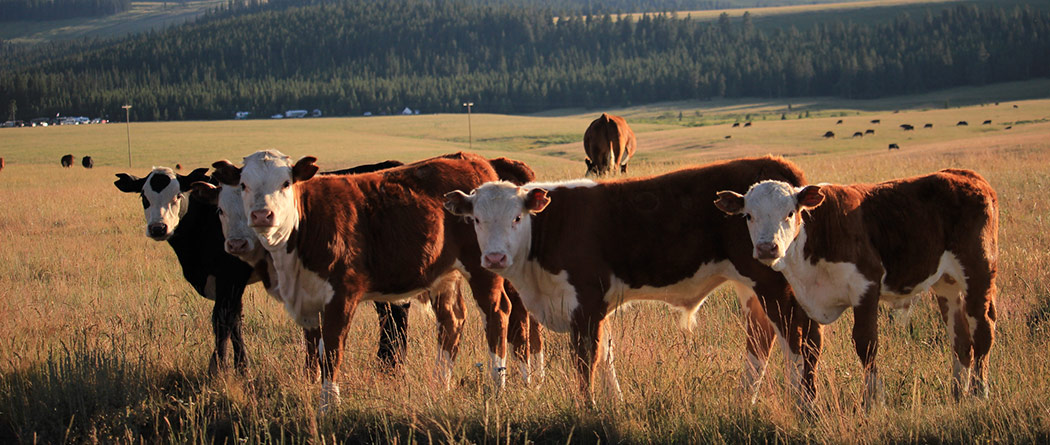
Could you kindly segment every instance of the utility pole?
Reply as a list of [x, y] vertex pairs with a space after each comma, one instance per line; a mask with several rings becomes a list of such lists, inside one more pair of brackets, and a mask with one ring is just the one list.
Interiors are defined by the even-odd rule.
[[467, 107], [468, 117], [468, 145], [472, 151], [472, 138], [471, 115], [471, 110], [474, 105], [474, 102], [464, 102], [461, 106]]
[[129, 169], [132, 165], [131, 145], [130, 140], [130, 110], [133, 106], [126, 104], [121, 107], [126, 110], [126, 127], [127, 131], [128, 151]]

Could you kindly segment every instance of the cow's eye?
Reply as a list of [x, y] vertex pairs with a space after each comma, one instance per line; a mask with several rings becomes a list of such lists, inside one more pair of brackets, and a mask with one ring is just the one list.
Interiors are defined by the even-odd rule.
[[283, 185], [282, 184], [282, 188], [286, 188], [290, 187], [290, 181], [285, 181]]
[[240, 186], [242, 191], [247, 191], [247, 186], [243, 183], [241, 183]]
[[792, 218], [794, 215], [794, 211], [790, 211], [787, 217], [787, 219], [788, 219]]
[[752, 220], [752, 216], [749, 214], [744, 214], [745, 220], [750, 221]]
[[514, 223], [520, 223], [522, 217], [523, 216], [519, 215], [514, 219]]

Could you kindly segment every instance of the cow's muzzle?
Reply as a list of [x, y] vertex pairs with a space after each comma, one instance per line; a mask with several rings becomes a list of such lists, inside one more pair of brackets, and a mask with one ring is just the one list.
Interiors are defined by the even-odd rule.
[[255, 210], [250, 213], [250, 223], [252, 227], [274, 227], [274, 215], [273, 211], [266, 209]]
[[488, 269], [503, 269], [509, 266], [509, 259], [506, 254], [500, 253], [489, 253], [482, 256], [482, 266]]
[[246, 254], [250, 252], [252, 247], [250, 242], [245, 239], [230, 239], [225, 242], [225, 248], [226, 252], [232, 255], [242, 255]]
[[151, 238], [158, 241], [162, 241], [166, 240], [169, 236], [167, 223], [152, 223], [147, 228], [147, 235]]
[[755, 244], [754, 257], [759, 260], [767, 263], [779, 257], [779, 247], [774, 243], [769, 242], [765, 243]]

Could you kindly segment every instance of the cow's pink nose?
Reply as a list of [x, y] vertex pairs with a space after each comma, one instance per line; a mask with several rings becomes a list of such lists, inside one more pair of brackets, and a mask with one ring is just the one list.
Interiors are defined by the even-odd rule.
[[506, 267], [506, 262], [507, 258], [505, 254], [501, 253], [492, 253], [484, 255], [484, 262], [483, 266], [489, 268], [502, 268]]
[[771, 242], [769, 243], [760, 243], [755, 245], [756, 259], [775, 259], [777, 256], [779, 250], [776, 244]]
[[248, 251], [249, 243], [246, 239], [231, 239], [226, 241], [226, 249], [228, 253], [235, 254], [239, 254], [244, 253]]
[[255, 210], [251, 212], [250, 217], [251, 221], [251, 225], [256, 226], [273, 226], [274, 216], [273, 212], [269, 210], [263, 209], [265, 210]]

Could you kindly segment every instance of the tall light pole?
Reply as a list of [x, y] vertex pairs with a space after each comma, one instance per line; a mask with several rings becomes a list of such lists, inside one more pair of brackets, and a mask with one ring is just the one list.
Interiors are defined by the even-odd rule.
[[461, 106], [467, 107], [468, 115], [468, 145], [472, 151], [472, 139], [471, 116], [471, 110], [474, 105], [474, 102], [464, 102]]
[[130, 140], [130, 110], [133, 106], [126, 104], [121, 107], [126, 110], [126, 126], [127, 132], [128, 150], [129, 168], [131, 167], [132, 161], [131, 149]]

